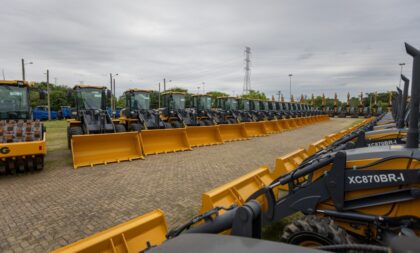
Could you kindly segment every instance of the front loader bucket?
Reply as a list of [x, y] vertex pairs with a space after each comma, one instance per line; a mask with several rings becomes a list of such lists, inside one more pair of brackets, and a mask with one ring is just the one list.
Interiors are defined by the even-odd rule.
[[285, 119], [279, 119], [281, 120], [277, 120], [277, 123], [279, 127], [282, 131], [286, 131], [291, 129], [291, 127], [289, 123], [290, 122]]
[[139, 134], [144, 154], [147, 155], [163, 153], [167, 153], [181, 151], [192, 150], [191, 146], [188, 139], [186, 129], [184, 128], [172, 128], [168, 129], [164, 129], [142, 130]]
[[223, 185], [202, 194], [202, 203], [200, 213], [204, 213], [216, 207], [225, 207], [227, 208], [234, 204], [239, 206], [244, 204], [244, 203], [248, 198], [250, 196], [258, 190], [264, 187], [269, 185], [273, 180], [267, 167], [261, 167], [257, 169], [246, 174]]
[[99, 164], [105, 164], [123, 161], [130, 161], [136, 159], [144, 159], [141, 148], [139, 138], [135, 132], [126, 132], [124, 133], [92, 134], [86, 135], [76, 135], [72, 136], [71, 142], [73, 162], [73, 167], [76, 169], [85, 166], [93, 166]]
[[166, 235], [168, 231], [167, 226], [163, 212], [158, 209], [133, 219], [121, 224], [83, 239], [53, 251], [51, 253], [94, 253], [98, 252], [107, 253], [134, 253], [143, 252], [152, 246], [156, 246], [162, 244], [166, 239]]
[[244, 122], [245, 128], [248, 136], [253, 137], [265, 136], [268, 135], [267, 129], [266, 129], [263, 121], [259, 121], [261, 122]]
[[264, 123], [263, 122], [265, 129], [266, 127], [267, 133], [277, 133], [281, 132], [281, 128], [279, 128], [279, 127], [276, 120], [271, 120], [273, 121], [263, 121]]
[[246, 131], [245, 127], [243, 123], [238, 123], [240, 124], [224, 124], [218, 125], [221, 137], [223, 142], [232, 141], [236, 141], [249, 139], [249, 137]]
[[[273, 172], [272, 171], [272, 176], [273, 178], [277, 178], [286, 174], [296, 169], [305, 159], [309, 157], [309, 155], [306, 150], [302, 148], [297, 150], [293, 152], [277, 158], [275, 168]], [[287, 190], [288, 189], [287, 185], [280, 185], [279, 188], [283, 190]]]
[[219, 128], [216, 124], [212, 126], [195, 126], [187, 127], [186, 130], [187, 135], [189, 143], [190, 143], [191, 147], [204, 146], [210, 145], [223, 144], [223, 141], [220, 133]]

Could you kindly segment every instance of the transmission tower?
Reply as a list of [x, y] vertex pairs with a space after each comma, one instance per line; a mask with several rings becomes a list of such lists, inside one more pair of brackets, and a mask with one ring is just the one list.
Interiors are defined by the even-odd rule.
[[249, 92], [251, 88], [250, 69], [250, 65], [251, 59], [250, 61], [251, 48], [249, 47], [245, 47], [245, 75], [244, 80], [243, 93], [245, 94], [249, 93]]

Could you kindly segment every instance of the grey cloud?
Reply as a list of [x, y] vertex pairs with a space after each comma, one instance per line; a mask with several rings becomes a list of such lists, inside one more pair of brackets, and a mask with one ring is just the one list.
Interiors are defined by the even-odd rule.
[[274, 0], [258, 1], [202, 1], [186, 0], [100, 1], [6, 0], [0, 10], [1, 35], [0, 46], [0, 68], [5, 69], [7, 78], [20, 79], [19, 61], [22, 56], [35, 63], [27, 68], [28, 78], [39, 81], [44, 78], [43, 73], [47, 67], [60, 82], [70, 86], [82, 80], [86, 83], [107, 84], [109, 72], [118, 73], [117, 90], [120, 94], [129, 87], [150, 88], [157, 89], [157, 84], [165, 77], [173, 80], [168, 86], [178, 86], [196, 90], [196, 85], [206, 81], [206, 90], [220, 90], [238, 95], [242, 90], [244, 71], [244, 46], [252, 47], [251, 88], [264, 91], [269, 97], [279, 90], [288, 95], [289, 80], [288, 74], [293, 73], [293, 91], [295, 95], [314, 93], [332, 95], [338, 91], [343, 99], [348, 91], [355, 92], [394, 89], [399, 77], [399, 62], [407, 62], [404, 74], [411, 75], [411, 59], [404, 53], [403, 42], [407, 41], [418, 47], [420, 43], [418, 10], [420, 6], [420, 1], [410, 0], [403, 4], [398, 1], [336, 1], [332, 0], [314, 1], [278, 1]]

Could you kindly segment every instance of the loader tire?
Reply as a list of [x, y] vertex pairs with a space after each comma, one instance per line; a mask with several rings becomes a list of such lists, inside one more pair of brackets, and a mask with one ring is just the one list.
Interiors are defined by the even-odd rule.
[[115, 124], [115, 129], [117, 133], [124, 132], [126, 132], [126, 130], [124, 126], [125, 125], [118, 124], [116, 126]]
[[353, 238], [344, 230], [335, 224], [334, 221], [328, 218], [323, 218], [312, 215], [308, 215], [294, 221], [294, 222], [288, 225], [284, 228], [283, 233], [281, 237], [281, 241], [291, 244], [307, 247], [316, 247], [326, 245], [345, 244], [349, 244], [354, 243]]
[[71, 126], [73, 127], [68, 127], [68, 139], [67, 137], [68, 144], [68, 148], [71, 149], [71, 139], [73, 135], [83, 135], [83, 131], [82, 127], [78, 126]]

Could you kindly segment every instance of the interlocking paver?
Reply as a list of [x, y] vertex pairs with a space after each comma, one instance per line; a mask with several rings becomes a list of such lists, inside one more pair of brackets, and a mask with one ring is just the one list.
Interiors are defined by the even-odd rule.
[[301, 147], [307, 147], [309, 143], [316, 141], [328, 134], [349, 126], [355, 120], [347, 119], [333, 119], [329, 121], [286, 132], [239, 142], [233, 142], [215, 146], [197, 148], [192, 151], [153, 156], [149, 156], [144, 160], [84, 168], [73, 170], [70, 163], [70, 152], [61, 150], [49, 153], [45, 169], [40, 173], [0, 176], [0, 252], [20, 252], [46, 252], [93, 234], [158, 208], [165, 212], [170, 226], [178, 225], [196, 214], [201, 203], [201, 193], [225, 183], [263, 165], [273, 166], [276, 157]]

